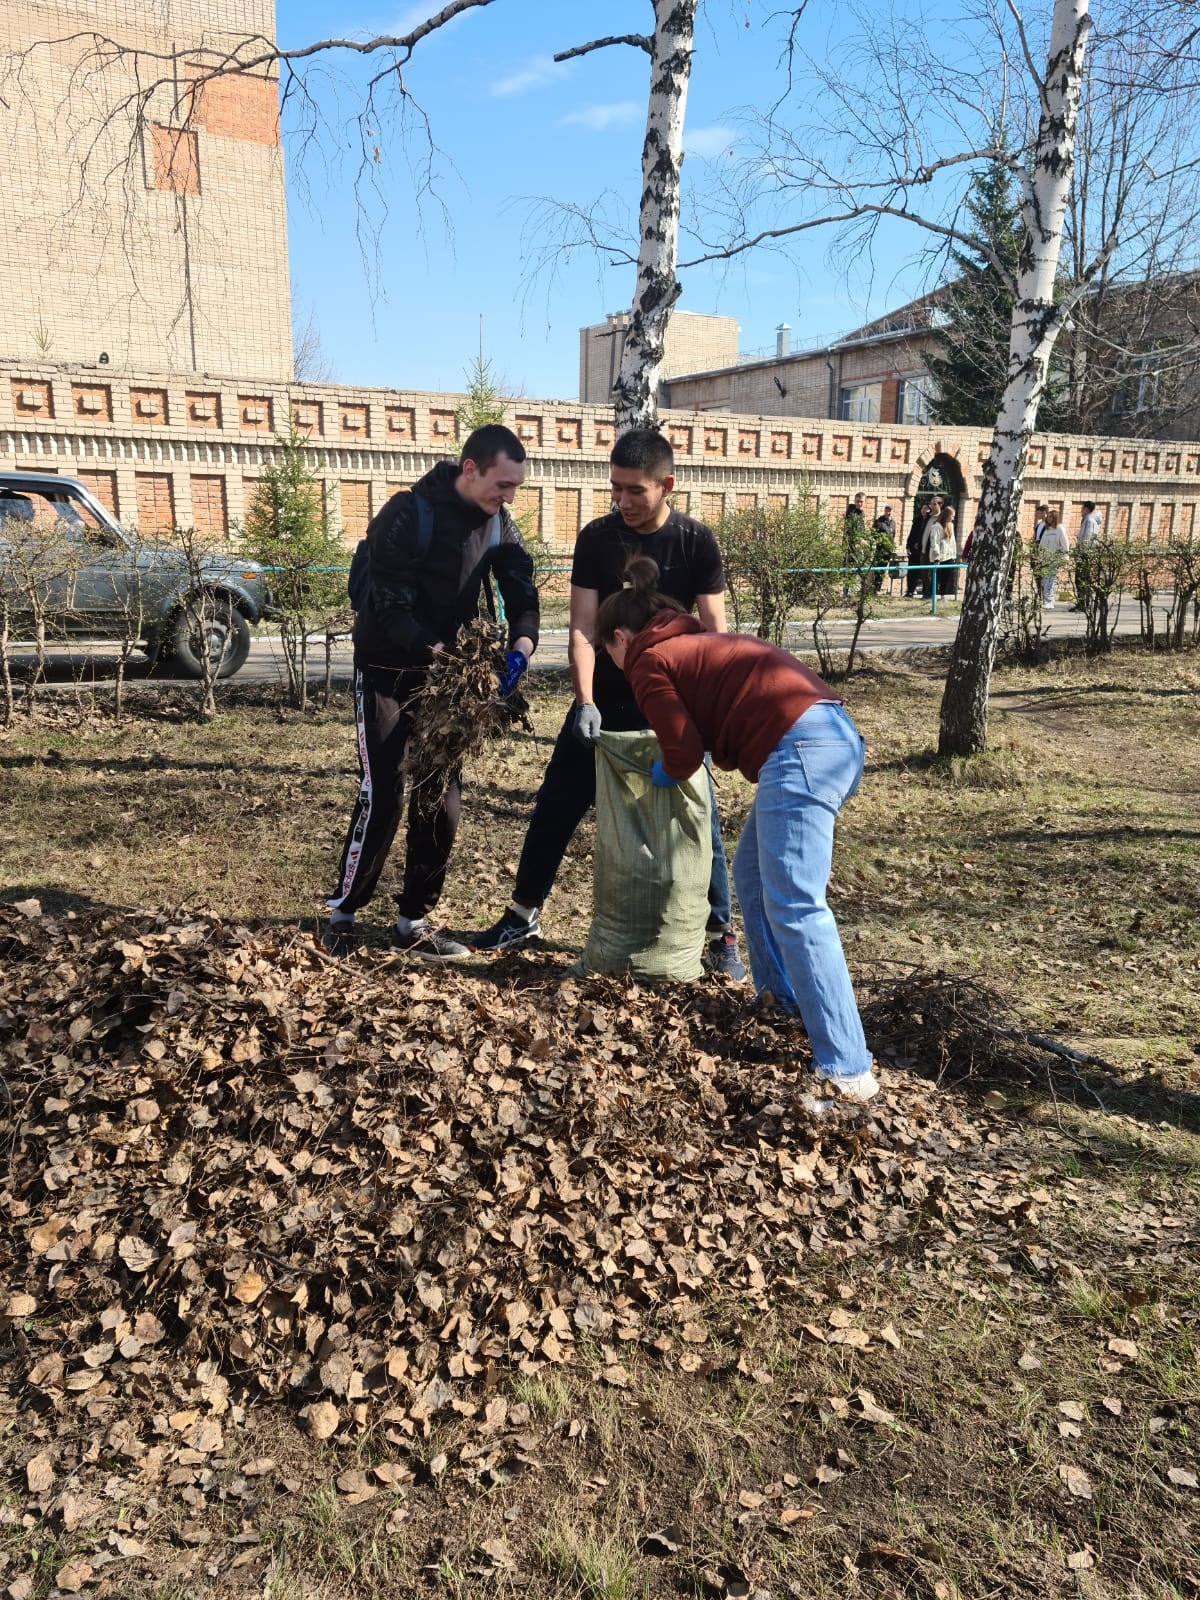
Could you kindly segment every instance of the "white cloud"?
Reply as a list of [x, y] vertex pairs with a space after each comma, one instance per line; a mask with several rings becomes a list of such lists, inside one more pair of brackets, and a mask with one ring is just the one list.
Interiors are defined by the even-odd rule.
[[551, 57], [532, 58], [524, 68], [491, 84], [491, 94], [498, 96], [516, 95], [563, 77], [567, 70], [565, 63], [555, 63]]
[[685, 128], [683, 144], [685, 154], [703, 158], [712, 158], [727, 154], [735, 143], [736, 135], [734, 130], [720, 125], [714, 125], [709, 127]]
[[645, 102], [625, 101], [616, 103], [600, 104], [582, 108], [562, 118], [562, 124], [583, 126], [594, 131], [604, 131], [611, 127], [630, 124], [645, 117]]

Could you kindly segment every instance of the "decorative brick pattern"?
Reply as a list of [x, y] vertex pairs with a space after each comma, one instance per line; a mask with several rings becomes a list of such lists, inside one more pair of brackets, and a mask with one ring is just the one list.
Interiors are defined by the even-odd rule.
[[52, 388], [48, 382], [19, 379], [11, 379], [11, 391], [13, 408], [18, 418], [31, 418], [38, 417], [53, 418], [54, 413]]
[[558, 418], [554, 425], [555, 444], [559, 450], [578, 451], [582, 446], [582, 422], [576, 418]]
[[369, 407], [364, 404], [343, 403], [338, 406], [339, 431], [341, 438], [365, 440], [369, 435]]
[[778, 460], [785, 460], [790, 459], [792, 446], [792, 434], [778, 431], [772, 433], [770, 437], [770, 450], [772, 458]]
[[324, 406], [320, 401], [306, 401], [293, 403], [291, 414], [292, 424], [296, 432], [307, 437], [321, 437], [324, 431]]
[[727, 430], [706, 426], [703, 435], [703, 449], [705, 457], [724, 457], [727, 449]]
[[514, 419], [514, 431], [527, 450], [540, 449], [542, 444], [542, 420], [539, 415], [519, 414]]
[[111, 423], [113, 419], [111, 390], [107, 385], [83, 384], [72, 384], [72, 408], [75, 418], [92, 423]]
[[130, 414], [134, 426], [167, 426], [169, 422], [168, 395], [164, 388], [131, 388], [129, 392]]
[[807, 461], [820, 461], [822, 454], [822, 447], [823, 441], [820, 433], [805, 433], [801, 434], [801, 455]]
[[385, 408], [385, 428], [388, 440], [392, 443], [412, 443], [416, 438], [415, 412], [414, 408], [393, 406]]
[[246, 433], [273, 435], [274, 430], [273, 414], [273, 400], [268, 396], [238, 395], [238, 414], [240, 431]]
[[174, 490], [171, 475], [167, 473], [135, 473], [135, 483], [137, 528], [142, 535], [169, 533], [175, 526]]
[[676, 425], [665, 430], [676, 457], [691, 455], [693, 446], [693, 431], [691, 427]]
[[429, 414], [430, 436], [436, 449], [458, 440], [459, 429], [457, 413], [453, 410], [431, 410]]
[[760, 434], [755, 430], [740, 429], [738, 433], [738, 451], [740, 456], [754, 458], [758, 457], [760, 442]]
[[788, 496], [784, 493], [773, 493], [767, 495], [767, 507], [769, 511], [779, 512], [780, 511], [786, 511], [788, 506]]
[[752, 492], [741, 492], [734, 495], [734, 507], [737, 512], [751, 512], [756, 510], [758, 506], [758, 499], [756, 494]]
[[699, 520], [710, 527], [715, 526], [724, 514], [725, 502], [725, 496], [723, 492], [701, 492], [700, 498]]
[[228, 520], [226, 487], [224, 478], [216, 475], [192, 475], [190, 481], [193, 512], [192, 523], [197, 532], [206, 538], [222, 539], [228, 534]]
[[[592, 520], [600, 519], [609, 515], [612, 509], [611, 491], [607, 488], [597, 488], [592, 491]], [[678, 504], [679, 497], [675, 496], [675, 503]]]
[[218, 392], [188, 390], [185, 395], [185, 407], [188, 426], [193, 428], [214, 429], [222, 429], [222, 411], [221, 398]]

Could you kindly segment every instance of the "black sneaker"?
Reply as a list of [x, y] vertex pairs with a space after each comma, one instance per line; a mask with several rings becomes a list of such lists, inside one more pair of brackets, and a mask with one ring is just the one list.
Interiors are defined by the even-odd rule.
[[471, 948], [442, 931], [429, 928], [421, 928], [406, 934], [393, 925], [390, 942], [393, 948], [419, 957], [430, 962], [441, 962], [463, 959], [471, 954]]
[[354, 922], [337, 922], [330, 920], [321, 928], [319, 940], [322, 947], [331, 957], [344, 958], [352, 954], [357, 947], [358, 941], [358, 933]]
[[748, 976], [747, 970], [740, 958], [736, 937], [732, 932], [724, 932], [711, 939], [704, 957], [704, 964], [708, 971], [720, 974], [738, 982], [744, 982]]
[[509, 908], [491, 928], [471, 937], [472, 948], [478, 953], [498, 953], [520, 948], [542, 938], [538, 913], [536, 909], [528, 921]]

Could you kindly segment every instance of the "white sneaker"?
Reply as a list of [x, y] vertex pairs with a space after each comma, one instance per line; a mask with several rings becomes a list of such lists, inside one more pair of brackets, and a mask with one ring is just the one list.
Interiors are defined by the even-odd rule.
[[867, 1102], [879, 1092], [880, 1084], [870, 1069], [860, 1074], [848, 1077], [831, 1077], [822, 1080], [834, 1088], [841, 1097], [860, 1102]]
[[810, 1115], [819, 1117], [828, 1113], [836, 1098], [845, 1098], [861, 1103], [868, 1101], [879, 1091], [880, 1086], [872, 1071], [848, 1077], [835, 1077], [817, 1076], [818, 1092], [800, 1095], [800, 1104]]

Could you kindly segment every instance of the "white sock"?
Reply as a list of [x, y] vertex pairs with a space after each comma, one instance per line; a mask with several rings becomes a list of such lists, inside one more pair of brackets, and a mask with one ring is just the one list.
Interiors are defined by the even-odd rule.
[[408, 936], [422, 931], [425, 925], [425, 920], [423, 916], [416, 919], [410, 919], [398, 914], [396, 918], [396, 928], [401, 935]]
[[513, 900], [510, 907], [511, 911], [527, 923], [531, 922], [536, 914], [537, 910], [536, 906], [527, 906]]
[[355, 913], [347, 913], [335, 908], [331, 908], [330, 913], [330, 921], [332, 925], [343, 926], [353, 926], [355, 922]]

